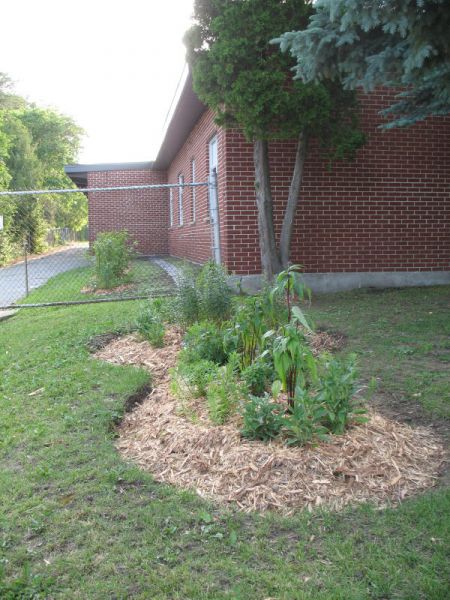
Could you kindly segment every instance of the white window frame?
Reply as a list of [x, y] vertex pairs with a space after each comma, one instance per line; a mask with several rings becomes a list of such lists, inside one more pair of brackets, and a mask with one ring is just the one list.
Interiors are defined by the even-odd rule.
[[[192, 223], [195, 223], [196, 219], [196, 187], [192, 187], [191, 189], [192, 193], [191, 198], [192, 203], [191, 206], [191, 219]], [[196, 183], [196, 163], [195, 158], [192, 158], [191, 163], [191, 183]]]
[[184, 184], [184, 176], [181, 174], [179, 174], [178, 179], [178, 185], [179, 183], [178, 192], [178, 200], [179, 222], [179, 226], [183, 226], [184, 222], [183, 201], [183, 189], [182, 184]]
[[173, 227], [174, 223], [173, 203], [173, 188], [170, 188], [169, 191], [169, 213], [170, 223], [170, 227]]

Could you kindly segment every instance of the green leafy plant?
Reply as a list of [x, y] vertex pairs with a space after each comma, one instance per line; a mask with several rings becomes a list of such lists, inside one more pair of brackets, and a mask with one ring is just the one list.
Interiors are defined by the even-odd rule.
[[232, 293], [227, 282], [227, 274], [222, 266], [210, 261], [204, 265], [196, 281], [196, 287], [201, 318], [207, 320], [211, 320], [219, 323], [228, 319], [232, 304]]
[[172, 390], [178, 397], [182, 397], [196, 398], [206, 396], [208, 385], [217, 374], [219, 366], [213, 362], [206, 360], [201, 360], [194, 363], [181, 363], [171, 372], [172, 380]]
[[300, 385], [306, 388], [312, 382], [317, 381], [317, 371], [315, 359], [310, 348], [307, 343], [304, 334], [295, 325], [289, 324], [279, 329], [273, 340], [273, 361], [275, 370], [281, 383], [281, 389], [288, 393], [288, 401], [291, 408], [294, 406], [294, 399], [296, 388]]
[[332, 434], [343, 434], [351, 419], [357, 422], [362, 422], [366, 420], [364, 416], [366, 412], [362, 406], [357, 404], [354, 397], [357, 390], [356, 354], [352, 354], [346, 359], [337, 359], [328, 354], [322, 357], [320, 382], [317, 401], [324, 410], [322, 423]]
[[249, 439], [266, 441], [274, 438], [279, 434], [284, 421], [282, 414], [283, 410], [279, 403], [272, 402], [269, 395], [265, 394], [263, 397], [250, 396], [249, 400], [244, 404], [243, 413], [243, 427], [241, 431], [242, 436]]
[[116, 232], [109, 232], [99, 233], [93, 246], [95, 257], [95, 271], [96, 287], [104, 289], [110, 289], [126, 281], [131, 259], [134, 253], [132, 248], [129, 245], [129, 237], [127, 231], [120, 231]]
[[242, 395], [242, 388], [237, 379], [237, 375], [239, 368], [240, 357], [235, 353], [229, 356], [229, 362], [218, 370], [216, 377], [209, 384], [207, 390], [207, 401], [209, 414], [212, 421], [216, 424], [224, 424], [236, 410]]
[[327, 440], [327, 429], [320, 423], [323, 417], [325, 412], [323, 408], [317, 404], [316, 399], [312, 396], [308, 390], [297, 387], [295, 398], [290, 410], [283, 419], [283, 434], [286, 440], [287, 445], [303, 445], [317, 438], [323, 440]]
[[196, 286], [194, 273], [190, 270], [186, 268], [183, 273], [178, 282], [177, 291], [174, 306], [176, 312], [175, 317], [177, 322], [184, 327], [187, 327], [198, 321], [200, 313], [200, 307], [198, 293]]
[[302, 301], [306, 298], [311, 299], [311, 291], [302, 281], [300, 277], [301, 265], [293, 265], [278, 274], [275, 283], [270, 292], [270, 297], [273, 303], [276, 301], [276, 298], [284, 295], [288, 311], [287, 320], [289, 323], [292, 317], [299, 323], [308, 330], [312, 329], [306, 317], [300, 307], [293, 304], [295, 300]]
[[221, 329], [215, 323], [207, 322], [201, 322], [193, 324], [186, 332], [184, 339], [184, 346], [180, 357], [183, 362], [192, 363], [202, 360], [208, 360], [220, 365], [225, 363], [227, 357], [224, 349], [223, 336]]
[[250, 299], [247, 302], [237, 307], [235, 315], [231, 326], [227, 332], [227, 339], [228, 345], [231, 338], [234, 345], [241, 356], [241, 363], [244, 368], [251, 365], [262, 345], [262, 337], [266, 330], [264, 326], [263, 318], [256, 299]]
[[165, 326], [157, 309], [152, 303], [142, 307], [142, 308], [136, 319], [136, 327], [138, 332], [155, 347], [162, 347], [164, 343]]
[[288, 313], [284, 295], [278, 292], [273, 293], [273, 287], [265, 285], [258, 295], [259, 305], [263, 314], [263, 318], [266, 325], [266, 330], [277, 329], [279, 326], [288, 322]]
[[253, 363], [241, 371], [241, 379], [245, 384], [250, 394], [256, 396], [261, 396], [265, 391], [270, 383], [272, 382], [274, 374], [274, 369], [266, 357], [258, 357]]

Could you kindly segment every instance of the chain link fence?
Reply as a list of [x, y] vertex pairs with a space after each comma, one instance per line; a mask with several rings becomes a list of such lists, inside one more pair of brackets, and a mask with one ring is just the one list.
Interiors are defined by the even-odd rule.
[[[0, 309], [20, 308], [66, 304], [76, 304], [145, 298], [153, 296], [173, 294], [176, 287], [176, 282], [169, 264], [160, 257], [145, 256], [136, 252], [130, 255], [127, 266], [119, 278], [114, 278], [114, 284], [106, 287], [100, 285], [93, 248], [88, 241], [88, 231], [86, 223], [74, 229], [72, 224], [73, 216], [67, 211], [67, 222], [63, 222], [65, 210], [59, 210], [57, 227], [49, 225], [45, 218], [45, 199], [50, 192], [45, 189], [32, 192], [0, 192]], [[180, 187], [179, 184], [161, 185], [95, 189], [96, 193], [114, 190], [130, 190], [154, 188]], [[54, 206], [56, 197], [62, 198], [65, 193], [70, 194], [75, 190], [51, 190]], [[200, 186], [211, 186], [207, 183], [183, 184], [183, 187]], [[131, 235], [128, 241], [133, 245], [133, 239]]]

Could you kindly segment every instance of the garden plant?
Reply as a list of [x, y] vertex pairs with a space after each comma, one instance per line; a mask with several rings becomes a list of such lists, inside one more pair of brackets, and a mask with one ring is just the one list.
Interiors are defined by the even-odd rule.
[[116, 232], [104, 232], [99, 234], [94, 244], [95, 266], [95, 279], [97, 288], [106, 289], [110, 289], [127, 282], [128, 278], [131, 260], [134, 254], [127, 231], [118, 231]]
[[289, 445], [299, 445], [324, 439], [333, 434], [342, 434], [351, 424], [364, 421], [365, 410], [358, 398], [356, 355], [338, 357], [325, 353], [317, 355], [312, 349], [313, 325], [303, 312], [303, 305], [311, 300], [310, 290], [302, 283], [300, 266], [293, 265], [279, 274], [272, 285], [255, 296], [233, 296], [226, 283], [226, 274], [222, 267], [209, 262], [196, 277], [192, 272], [184, 277], [172, 306], [172, 314], [158, 317], [154, 310], [142, 313], [137, 326], [152, 342], [153, 330], [164, 331], [163, 319], [176, 323], [185, 331], [177, 367], [172, 370], [172, 390], [186, 409], [186, 401], [203, 397], [211, 422], [225, 425], [235, 414], [241, 424], [241, 433], [244, 438], [265, 441], [277, 438]]

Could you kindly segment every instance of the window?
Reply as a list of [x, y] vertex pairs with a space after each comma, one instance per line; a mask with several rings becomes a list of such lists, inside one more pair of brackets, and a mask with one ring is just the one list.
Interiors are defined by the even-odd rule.
[[[195, 223], [196, 217], [196, 188], [192, 186], [191, 191], [191, 221]], [[194, 183], [196, 182], [196, 175], [195, 170], [196, 168], [195, 159], [192, 159], [191, 164], [191, 182]]]
[[184, 185], [184, 177], [181, 173], [178, 177], [179, 188], [178, 189], [178, 195], [179, 221], [179, 225], [182, 226], [184, 222], [183, 205], [183, 192], [184, 188], [180, 186]]
[[173, 227], [174, 223], [173, 204], [173, 188], [170, 188], [169, 191], [169, 213], [170, 223], [170, 227]]

